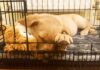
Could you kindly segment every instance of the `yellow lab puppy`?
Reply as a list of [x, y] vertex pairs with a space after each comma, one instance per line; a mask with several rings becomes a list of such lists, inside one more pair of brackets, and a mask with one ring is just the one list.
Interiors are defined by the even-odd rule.
[[[78, 28], [83, 30], [79, 33], [82, 35], [87, 35], [90, 31], [91, 33], [95, 33], [97, 32], [93, 29], [92, 28], [92, 24], [87, 20], [79, 15], [75, 14], [65, 14], [61, 15], [45, 14], [31, 14], [33, 15], [29, 15], [25, 18], [27, 19], [23, 18], [19, 20], [18, 19], [18, 23], [19, 23], [25, 26], [28, 25], [26, 26], [30, 29], [27, 31], [29, 31], [37, 38], [38, 42], [54, 42], [61, 43], [61, 45], [69, 44], [73, 42], [72, 36], [76, 34], [77, 34]], [[25, 22], [26, 20], [26, 24]]]

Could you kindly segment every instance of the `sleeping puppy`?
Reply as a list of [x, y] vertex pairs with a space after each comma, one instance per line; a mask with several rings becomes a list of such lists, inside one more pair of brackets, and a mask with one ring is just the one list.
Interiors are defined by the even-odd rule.
[[[31, 14], [33, 15], [29, 15], [25, 18], [27, 19], [23, 18], [19, 20], [18, 19], [18, 23], [19, 23], [25, 26], [28, 25], [26, 26], [30, 29], [27, 31], [29, 31], [36, 37], [38, 42], [50, 42], [57, 43], [58, 47], [60, 44], [60, 46], [64, 46], [64, 47], [69, 44], [73, 43], [72, 35], [73, 37], [76, 33], [77, 35], [78, 29], [82, 29], [82, 32], [81, 30], [80, 35], [87, 35], [89, 32], [93, 34], [97, 33], [96, 30], [92, 29], [92, 24], [87, 20], [79, 15], [75, 14], [65, 14], [61, 15], [45, 14]], [[42, 47], [40, 47], [39, 45], [40, 50], [46, 50], [46, 49], [50, 50], [54, 48], [53, 46], [55, 45], [50, 44], [50, 47], [49, 44], [42, 44]], [[45, 47], [44, 49], [43, 47], [44, 45]], [[26, 19], [26, 24], [25, 22]]]

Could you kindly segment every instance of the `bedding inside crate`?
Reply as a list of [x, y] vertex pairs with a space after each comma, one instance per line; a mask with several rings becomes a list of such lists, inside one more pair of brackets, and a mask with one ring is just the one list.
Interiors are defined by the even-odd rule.
[[[61, 52], [57, 51], [58, 52], [47, 52], [49, 51], [45, 52], [39, 52], [39, 54], [44, 54], [45, 56], [45, 58], [52, 60], [52, 59], [55, 60], [67, 60], [74, 61], [72, 60], [77, 61], [99, 61], [100, 59], [100, 35], [99, 34], [97, 35], [91, 35], [83, 36], [77, 35], [73, 37], [74, 41], [74, 43], [70, 45], [69, 46], [66, 50], [65, 48], [65, 51]], [[9, 59], [17, 58], [21, 58], [21, 59], [25, 58], [34, 59], [34, 56], [33, 55], [37, 52], [19, 52], [17, 51], [9, 53], [5, 52], [2, 50], [1, 49], [0, 57], [1, 58], [11, 58]], [[0, 46], [2, 48], [3, 45], [5, 45], [1, 43]], [[99, 29], [98, 32], [100, 33]]]
[[[66, 50], [69, 51], [73, 51], [68, 55], [67, 53], [66, 57], [66, 60], [70, 60], [79, 61], [96, 61], [100, 60], [100, 36], [99, 35], [95, 35], [94, 37], [94, 35], [90, 35], [84, 36], [77, 35], [73, 37], [74, 39], [74, 43], [76, 44], [72, 44], [68, 46], [70, 47]], [[64, 59], [65, 61], [65, 57], [64, 55], [62, 59]]]

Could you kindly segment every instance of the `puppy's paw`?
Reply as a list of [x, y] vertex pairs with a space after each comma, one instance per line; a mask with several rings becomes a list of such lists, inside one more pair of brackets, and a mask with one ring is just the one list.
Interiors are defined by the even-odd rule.
[[27, 45], [25, 44], [16, 44], [14, 47], [15, 50], [22, 51], [26, 51], [27, 49]]
[[88, 35], [88, 30], [82, 30], [80, 33], [81, 36]]
[[90, 29], [89, 33], [93, 35], [97, 35], [99, 33], [94, 29]]
[[14, 50], [13, 47], [12, 43], [11, 45], [6, 45], [4, 48], [5, 53], [6, 52], [10, 52]]
[[62, 34], [58, 34], [55, 38], [55, 42], [65, 45], [73, 43], [73, 40], [71, 36], [70, 35]]

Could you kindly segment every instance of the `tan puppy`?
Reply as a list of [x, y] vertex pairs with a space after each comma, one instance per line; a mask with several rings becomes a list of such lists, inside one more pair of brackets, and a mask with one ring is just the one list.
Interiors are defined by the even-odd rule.
[[[38, 42], [55, 42], [59, 43], [63, 46], [65, 46], [65, 44], [69, 44], [73, 42], [72, 36], [76, 34], [77, 34], [78, 28], [83, 30], [79, 33], [82, 35], [87, 35], [90, 31], [91, 33], [95, 33], [97, 32], [93, 29], [92, 28], [92, 24], [84, 18], [79, 15], [73, 14], [56, 15], [50, 14], [34, 14], [32, 15], [28, 15], [25, 20], [25, 18], [20, 19], [18, 22], [23, 25], [25, 26], [28, 25], [26, 26], [30, 29], [27, 31], [29, 31], [37, 38]], [[25, 22], [26, 19], [26, 23]]]

